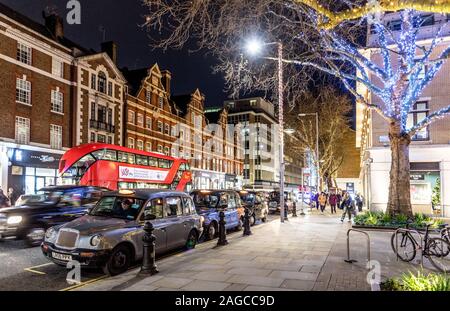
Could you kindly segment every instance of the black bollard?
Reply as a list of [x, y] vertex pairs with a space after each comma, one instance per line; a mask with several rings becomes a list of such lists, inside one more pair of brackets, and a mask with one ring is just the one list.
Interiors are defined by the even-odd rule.
[[292, 217], [297, 217], [297, 214], [296, 203], [294, 200], [293, 205], [293, 210]]
[[226, 231], [225, 226], [226, 222], [225, 219], [225, 215], [223, 211], [220, 211], [219, 216], [219, 236], [217, 244], [219, 246], [223, 246], [228, 244], [228, 242], [226, 238]]
[[153, 275], [159, 272], [155, 263], [155, 244], [156, 238], [153, 233], [154, 229], [153, 225], [150, 221], [146, 221], [143, 230], [144, 230], [143, 243], [143, 261], [140, 273], [145, 274]]
[[244, 227], [243, 236], [248, 236], [252, 234], [250, 227], [250, 212], [248, 208], [245, 208], [244, 223]]

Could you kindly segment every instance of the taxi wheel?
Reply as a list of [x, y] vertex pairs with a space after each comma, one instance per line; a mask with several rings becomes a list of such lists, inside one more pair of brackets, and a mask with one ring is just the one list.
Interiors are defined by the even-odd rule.
[[131, 262], [131, 252], [129, 248], [124, 245], [120, 245], [114, 248], [110, 257], [107, 262], [103, 268], [104, 274], [115, 275], [120, 274], [128, 270]]
[[194, 249], [197, 243], [198, 238], [195, 230], [191, 230], [189, 234], [188, 238], [185, 245], [185, 249], [187, 250]]
[[217, 231], [217, 226], [216, 222], [211, 222], [211, 223], [208, 227], [206, 233], [206, 240], [210, 240], [215, 238], [217, 235], [218, 229]]
[[36, 227], [28, 230], [24, 237], [26, 246], [29, 247], [35, 247], [40, 245], [44, 239], [45, 232], [45, 228]]

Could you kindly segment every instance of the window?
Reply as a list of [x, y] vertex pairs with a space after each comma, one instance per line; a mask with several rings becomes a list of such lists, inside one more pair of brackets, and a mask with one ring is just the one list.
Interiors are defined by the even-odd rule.
[[[406, 124], [408, 129], [420, 122], [428, 116], [428, 102], [418, 102], [414, 104], [412, 109], [408, 115], [407, 124]], [[412, 140], [428, 140], [429, 136], [428, 127], [425, 127], [416, 133], [412, 138]]]
[[98, 91], [106, 94], [106, 90], [107, 80], [105, 73], [101, 72], [99, 72], [98, 77]]
[[56, 149], [62, 149], [62, 126], [51, 124], [50, 127], [50, 144], [51, 148]]
[[[147, 166], [148, 164], [148, 158], [147, 156], [137, 155], [136, 156], [136, 164], [139, 165], [143, 165]], [[139, 139], [138, 141], [138, 146], [139, 144]]]
[[16, 101], [24, 104], [31, 105], [31, 82], [27, 81], [26, 80], [17, 78], [16, 81]]
[[30, 138], [30, 119], [16, 116], [15, 129], [15, 139], [18, 144], [29, 144]]
[[28, 65], [31, 65], [32, 63], [32, 48], [22, 43], [17, 42], [17, 60]]
[[145, 126], [144, 125], [144, 118], [142, 114], [140, 113], [138, 113], [137, 116], [137, 125], [141, 127]]
[[146, 117], [146, 127], [147, 129], [151, 129], [152, 127], [152, 118], [150, 117]]
[[92, 153], [97, 160], [112, 160], [116, 161], [117, 159], [117, 152], [114, 150], [103, 149], [92, 152]]
[[250, 179], [250, 170], [248, 169], [244, 169], [243, 172], [243, 179]]
[[108, 144], [113, 144], [113, 137], [112, 136], [108, 136], [107, 138], [108, 142]]
[[169, 135], [170, 135], [170, 126], [169, 124], [165, 124], [164, 127], [164, 134]]
[[164, 147], [164, 154], [168, 156], [170, 155], [170, 148], [168, 147]]
[[135, 112], [130, 110], [128, 112], [128, 123], [135, 124]]
[[160, 154], [161, 153], [163, 152], [163, 146], [162, 145], [158, 145], [157, 150]]
[[58, 77], [63, 78], [64, 76], [64, 63], [61, 61], [54, 58], [52, 60], [52, 74]]
[[160, 121], [159, 120], [157, 124], [158, 126], [158, 131], [162, 133], [163, 133], [163, 123]]
[[250, 100], [250, 106], [256, 106], [257, 101], [255, 100]]
[[111, 125], [113, 124], [113, 120], [112, 122], [113, 116], [113, 110], [110, 108], [108, 108], [107, 111], [107, 123]]
[[95, 74], [91, 74], [91, 87], [92, 89], [96, 89], [96, 84], [97, 86], [96, 80], [96, 76]]
[[137, 140], [137, 149], [139, 150], [143, 150], [143, 141], [141, 140]]
[[163, 200], [162, 198], [158, 198], [156, 199], [152, 199], [147, 205], [144, 210], [144, 217], [150, 215], [154, 216], [157, 219], [163, 218]]
[[57, 90], [52, 90], [51, 93], [51, 111], [53, 112], [62, 113], [64, 112], [63, 107], [63, 93]]
[[96, 120], [96, 104], [97, 103], [93, 102], [91, 104], [91, 117], [90, 115], [91, 120]]
[[108, 82], [108, 96], [113, 96], [113, 86], [112, 82]]
[[146, 101], [147, 103], [151, 103], [151, 91], [147, 89], [145, 91]]
[[135, 158], [134, 154], [124, 152], [120, 152], [119, 150], [118, 155], [118, 161], [121, 162], [132, 164], [136, 163], [135, 162]]
[[106, 143], [106, 136], [101, 134], [97, 134], [97, 142], [104, 143]]
[[158, 99], [159, 104], [159, 108], [162, 109], [164, 109], [164, 99], [162, 95], [160, 95]]
[[146, 149], [147, 152], [151, 152], [152, 150], [152, 143], [151, 142], [147, 142], [146, 145], [145, 149]]
[[128, 138], [128, 148], [130, 148], [134, 149], [134, 138]]
[[255, 170], [255, 179], [257, 180], [261, 180], [261, 170]]
[[167, 199], [166, 197], [165, 211], [165, 215], [166, 217], [179, 216], [183, 215], [183, 211], [181, 199], [180, 197], [168, 197]]
[[96, 135], [93, 131], [90, 135], [90, 142], [96, 142]]
[[195, 208], [192, 199], [187, 197], [183, 197], [182, 200], [183, 200], [184, 210], [184, 215], [188, 215], [196, 213], [195, 212]]

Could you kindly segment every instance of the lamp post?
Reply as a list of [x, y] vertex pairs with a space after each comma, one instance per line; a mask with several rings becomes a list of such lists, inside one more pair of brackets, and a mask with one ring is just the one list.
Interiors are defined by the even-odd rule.
[[316, 160], [317, 182], [317, 190], [319, 193], [320, 181], [320, 164], [319, 145], [319, 122], [318, 113], [316, 112], [314, 113], [304, 113], [298, 114], [298, 117], [303, 117], [313, 115], [315, 116], [316, 126], [316, 142], [315, 146]]
[[284, 173], [285, 169], [284, 156], [284, 129], [283, 106], [283, 46], [281, 42], [263, 43], [255, 39], [251, 39], [247, 44], [247, 50], [249, 53], [254, 55], [259, 53], [263, 46], [276, 45], [278, 54], [277, 60], [278, 64], [278, 106], [279, 128], [279, 135], [280, 145], [279, 154], [280, 176], [280, 221], [283, 223], [285, 219], [284, 192]]

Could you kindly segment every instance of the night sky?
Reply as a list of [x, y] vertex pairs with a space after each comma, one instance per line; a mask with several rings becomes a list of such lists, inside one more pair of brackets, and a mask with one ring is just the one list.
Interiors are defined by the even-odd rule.
[[[157, 62], [161, 70], [169, 70], [172, 74], [172, 94], [176, 95], [189, 93], [198, 88], [206, 95], [206, 106], [220, 106], [227, 97], [227, 94], [223, 92], [224, 86], [224, 79], [218, 74], [212, 74], [212, 67], [216, 61], [212, 56], [205, 56], [203, 52], [189, 53], [186, 49], [163, 52], [159, 50], [152, 50], [149, 45], [150, 41], [145, 30], [139, 26], [143, 21], [143, 15], [147, 9], [141, 5], [141, 0], [79, 0], [81, 4], [81, 25], [69, 25], [65, 23], [65, 36], [87, 48], [91, 48], [100, 51], [100, 44], [103, 40], [103, 33], [99, 29], [103, 26], [106, 30], [106, 41], [114, 40], [118, 45], [119, 67], [127, 67], [131, 69], [146, 67]], [[43, 23], [42, 12], [47, 6], [56, 7], [58, 12], [64, 19], [68, 12], [66, 8], [67, 0], [0, 0], [3, 3], [38, 22]]]

